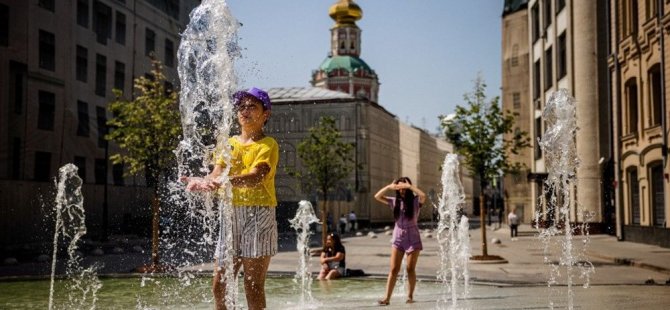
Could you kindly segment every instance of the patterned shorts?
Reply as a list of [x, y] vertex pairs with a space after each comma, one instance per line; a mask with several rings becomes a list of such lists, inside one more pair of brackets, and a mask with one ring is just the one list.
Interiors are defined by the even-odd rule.
[[[275, 207], [255, 206], [246, 206], [242, 207], [233, 207], [232, 241], [234, 256], [249, 258], [256, 258], [264, 256], [273, 256], [277, 253], [278, 245], [277, 246], [278, 238]], [[217, 258], [224, 249], [223, 234], [217, 247]]]

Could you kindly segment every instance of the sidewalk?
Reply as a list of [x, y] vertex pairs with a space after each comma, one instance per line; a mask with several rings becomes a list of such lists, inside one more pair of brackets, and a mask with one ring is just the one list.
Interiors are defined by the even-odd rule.
[[[512, 240], [509, 235], [509, 229], [505, 226], [498, 230], [487, 229], [488, 254], [501, 256], [509, 262], [502, 264], [483, 264], [471, 261], [469, 267], [471, 281], [483, 283], [490, 282], [499, 284], [522, 285], [546, 285], [550, 270], [549, 263], [555, 263], [559, 261], [558, 255], [549, 255], [545, 264], [544, 245], [537, 236], [537, 232], [529, 225], [520, 225], [519, 230], [519, 237]], [[643, 284], [652, 278], [656, 284], [665, 284], [670, 278], [670, 249], [650, 245], [617, 241], [615, 237], [607, 235], [591, 235], [585, 251], [586, 259], [595, 266], [595, 273], [590, 278], [590, 284]], [[347, 269], [362, 269], [365, 273], [375, 277], [385, 277], [388, 273], [390, 253], [390, 242], [391, 236], [382, 230], [375, 231], [377, 238], [371, 238], [363, 231], [364, 235], [359, 237], [345, 235], [342, 240], [347, 252]], [[437, 241], [430, 230], [422, 230], [422, 239], [424, 247], [417, 266], [417, 275], [424, 279], [435, 279], [440, 267], [439, 262], [440, 256]], [[273, 258], [270, 267], [271, 273], [295, 273], [299, 255], [294, 251], [283, 251]], [[471, 251], [472, 255], [481, 254], [481, 230], [477, 228], [470, 229]], [[573, 245], [576, 250], [580, 250], [585, 236], [574, 236]], [[318, 257], [312, 257], [311, 264], [311, 272], [318, 272], [319, 266]], [[582, 285], [585, 281], [579, 278], [579, 271], [575, 270], [573, 283]], [[490, 241], [495, 238], [500, 240], [501, 244], [495, 244]], [[559, 285], [563, 283], [564, 279], [558, 278]], [[555, 253], [561, 252], [554, 247]], [[562, 269], [561, 274], [567, 273]]]

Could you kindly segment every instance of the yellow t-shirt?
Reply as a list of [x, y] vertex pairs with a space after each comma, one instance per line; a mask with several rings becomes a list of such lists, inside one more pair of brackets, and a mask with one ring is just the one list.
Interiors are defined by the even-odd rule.
[[[278, 153], [279, 148], [277, 143], [273, 138], [266, 136], [260, 140], [246, 145], [241, 144], [236, 137], [229, 138], [228, 142], [231, 147], [231, 167], [229, 175], [237, 175], [249, 173], [251, 169], [262, 163], [266, 163], [271, 168], [270, 172], [266, 175], [261, 183], [253, 187], [233, 187], [232, 189], [234, 206], [263, 206], [276, 207], [277, 203], [275, 189], [275, 177], [279, 154]], [[218, 156], [215, 164], [225, 166], [225, 162], [222, 156]]]

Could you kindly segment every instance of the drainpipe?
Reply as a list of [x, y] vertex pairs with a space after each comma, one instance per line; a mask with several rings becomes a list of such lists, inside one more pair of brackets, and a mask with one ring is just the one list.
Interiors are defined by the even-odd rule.
[[659, 39], [661, 58], [661, 75], [661, 89], [664, 91], [661, 91], [661, 111], [662, 133], [662, 147], [663, 165], [665, 169], [667, 162], [667, 157], [668, 153], [667, 146], [666, 115], [665, 96], [665, 57], [664, 34], [664, 26], [662, 21], [664, 13], [664, 5], [663, 0], [657, 0], [657, 19], [659, 30]]
[[[613, 146], [615, 182], [616, 182], [615, 191], [615, 197], [616, 227], [616, 235], [618, 240], [621, 241], [625, 240], [624, 229], [624, 216], [625, 214], [623, 209], [624, 205], [622, 199], [623, 195], [622, 186], [622, 176], [620, 164], [620, 138], [621, 132], [616, 130], [617, 135], [613, 135]], [[621, 78], [620, 67], [618, 58], [619, 42], [619, 33], [617, 29], [614, 30], [615, 49], [612, 55], [614, 59], [615, 85], [614, 89], [617, 93], [616, 100], [617, 114], [612, 116], [616, 121], [614, 125], [620, 128], [621, 126], [621, 109], [621, 93], [620, 89], [621, 85]], [[617, 4], [613, 7], [615, 12], [614, 16], [619, 16], [619, 10]], [[610, 20], [609, 7], [610, 2], [607, 0], [608, 10], [607, 19]], [[610, 26], [608, 21], [607, 31], [610, 32]], [[614, 130], [614, 126], [612, 126], [612, 130]]]

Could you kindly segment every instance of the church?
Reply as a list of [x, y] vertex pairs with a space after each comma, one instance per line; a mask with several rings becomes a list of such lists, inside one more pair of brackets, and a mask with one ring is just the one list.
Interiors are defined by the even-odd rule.
[[[309, 128], [317, 124], [321, 117], [333, 117], [345, 142], [353, 143], [356, 167], [350, 177], [328, 196], [328, 209], [334, 219], [351, 211], [356, 212], [360, 225], [391, 223], [394, 215], [384, 206], [373, 199], [376, 191], [401, 176], [407, 176], [428, 195], [427, 200], [421, 215], [421, 220], [428, 221], [433, 219], [434, 206], [438, 204], [441, 190], [441, 166], [446, 154], [452, 152], [452, 146], [442, 138], [433, 135], [421, 129], [401, 122], [377, 100], [380, 87], [379, 78], [373, 69], [361, 58], [361, 30], [355, 23], [363, 17], [362, 9], [351, 0], [341, 0], [329, 8], [329, 14], [336, 24], [330, 29], [331, 47], [327, 57], [316, 70], [312, 71], [311, 86], [272, 88], [268, 90], [273, 104], [272, 117], [266, 126], [266, 132], [277, 140], [280, 146], [280, 159], [276, 177], [277, 197], [279, 202], [278, 215], [280, 226], [284, 217], [288, 218], [293, 216], [299, 200], [309, 200], [320, 205], [320, 195], [302, 192], [299, 181], [287, 174], [288, 169], [300, 170], [300, 160], [297, 153], [297, 146], [309, 133]], [[466, 213], [472, 214], [472, 181], [465, 168], [461, 167], [462, 182], [466, 191]]]

